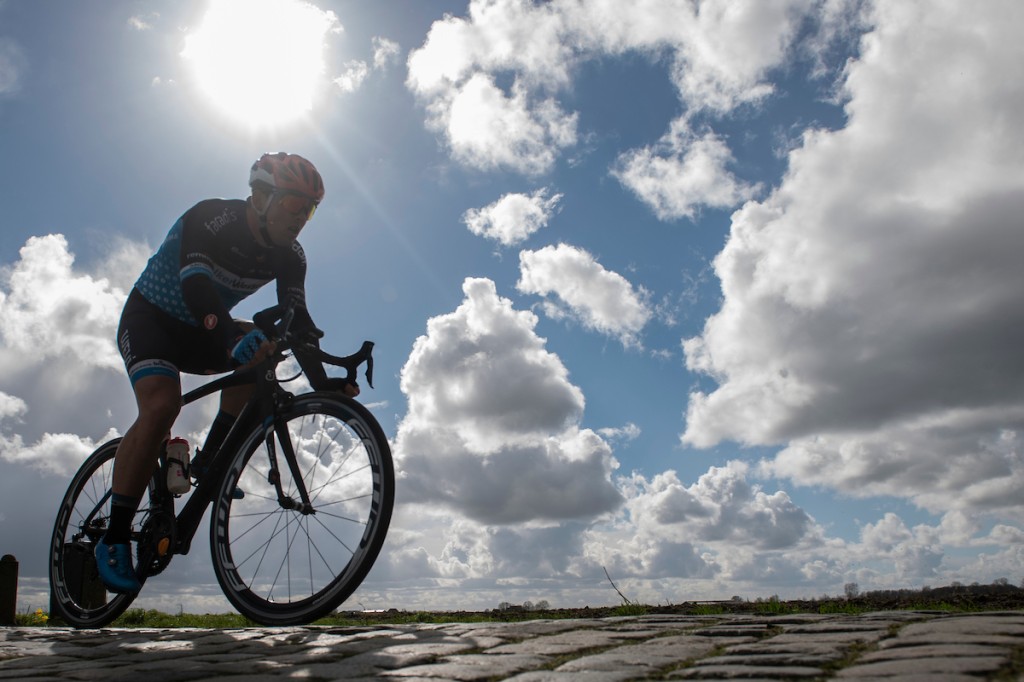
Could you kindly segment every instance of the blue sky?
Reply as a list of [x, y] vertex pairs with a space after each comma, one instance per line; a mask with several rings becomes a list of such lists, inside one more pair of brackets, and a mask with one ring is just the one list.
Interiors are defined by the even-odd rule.
[[[1024, 391], [1020, 193], [1024, 184], [1023, 85], [998, 74], [1023, 61], [1024, 10], [1016, 2], [821, 0], [636, 2], [491, 0], [485, 2], [189, 1], [0, 1], [0, 146], [8, 163], [0, 189], [0, 550], [21, 560], [21, 605], [45, 605], [45, 545], [55, 507], [73, 469], [96, 445], [131, 424], [133, 402], [113, 340], [121, 304], [146, 260], [182, 211], [205, 197], [245, 197], [248, 165], [264, 151], [287, 150], [311, 158], [324, 175], [327, 197], [304, 233], [311, 311], [337, 353], [377, 341], [377, 389], [362, 393], [392, 440], [399, 477], [397, 512], [384, 554], [353, 602], [369, 608], [487, 608], [531, 599], [565, 607], [616, 603], [605, 569], [629, 598], [653, 603], [715, 598], [839, 594], [850, 581], [867, 590], [1021, 578]], [[225, 610], [200, 540], [138, 602], [165, 609]], [[212, 403], [183, 413], [176, 430], [198, 442], [214, 410]], [[236, 311], [248, 315], [271, 300], [261, 292]]]

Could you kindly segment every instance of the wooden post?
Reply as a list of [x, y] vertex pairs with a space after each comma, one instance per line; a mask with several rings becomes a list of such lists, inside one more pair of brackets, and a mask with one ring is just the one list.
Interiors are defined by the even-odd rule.
[[0, 560], [0, 625], [15, 625], [16, 608], [17, 598], [18, 562], [13, 555], [4, 555]]

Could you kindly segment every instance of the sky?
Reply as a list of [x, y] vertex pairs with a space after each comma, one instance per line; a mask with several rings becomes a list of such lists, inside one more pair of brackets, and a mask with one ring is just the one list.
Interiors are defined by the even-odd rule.
[[[325, 178], [326, 198], [300, 238], [309, 259], [308, 302], [330, 351], [348, 354], [366, 338], [376, 341], [376, 388], [361, 394], [391, 440], [397, 471], [396, 512], [382, 556], [346, 608], [478, 610], [531, 600], [565, 608], [617, 604], [619, 595], [650, 604], [715, 599], [838, 595], [852, 582], [862, 591], [1024, 579], [1024, 267], [1024, 81], [1011, 75], [1024, 60], [1024, 5], [1014, 0], [548, 0], [312, 0], [81, 0], [0, 0], [0, 367], [0, 551], [20, 560], [19, 610], [47, 606], [46, 548], [58, 502], [75, 468], [96, 446], [130, 426], [135, 405], [113, 340], [121, 307], [139, 273], [179, 215], [203, 198], [246, 198], [248, 166], [262, 153], [283, 150], [309, 157]], [[171, 611], [227, 612], [211, 570], [204, 526], [190, 553], [148, 584], [137, 605]], [[217, 406], [209, 400], [184, 410], [174, 431], [198, 444]], [[273, 302], [267, 290], [235, 309], [243, 317]]]

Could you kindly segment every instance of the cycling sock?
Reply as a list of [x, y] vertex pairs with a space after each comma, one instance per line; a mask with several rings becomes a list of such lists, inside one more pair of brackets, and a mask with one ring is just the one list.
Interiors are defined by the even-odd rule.
[[125, 544], [130, 543], [131, 531], [131, 524], [140, 499], [114, 493], [111, 497], [111, 505], [110, 524], [104, 537], [104, 543], [108, 545]]

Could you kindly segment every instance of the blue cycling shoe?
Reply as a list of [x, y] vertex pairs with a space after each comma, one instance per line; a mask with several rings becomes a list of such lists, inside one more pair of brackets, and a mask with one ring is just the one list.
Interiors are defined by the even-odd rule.
[[106, 587], [110, 592], [135, 594], [139, 592], [142, 586], [137, 577], [132, 564], [130, 545], [126, 544], [107, 545], [104, 541], [99, 541], [95, 548], [95, 555], [99, 576]]

